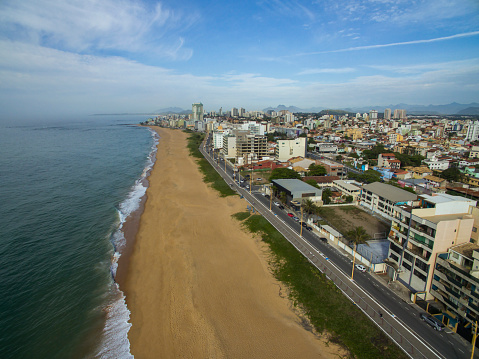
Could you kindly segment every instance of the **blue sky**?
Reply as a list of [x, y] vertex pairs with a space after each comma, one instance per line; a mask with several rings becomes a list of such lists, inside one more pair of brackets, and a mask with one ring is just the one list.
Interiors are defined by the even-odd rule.
[[23, 116], [56, 116], [98, 113], [145, 112], [172, 106], [191, 108], [191, 103], [201, 101], [207, 110], [229, 109], [234, 106], [254, 110], [282, 104], [305, 108], [318, 106], [333, 108], [403, 103], [416, 104], [435, 104], [479, 102], [479, 0], [311, 0], [203, 1], [57, 0], [2, 0], [0, 7], [0, 118], [19, 118]]

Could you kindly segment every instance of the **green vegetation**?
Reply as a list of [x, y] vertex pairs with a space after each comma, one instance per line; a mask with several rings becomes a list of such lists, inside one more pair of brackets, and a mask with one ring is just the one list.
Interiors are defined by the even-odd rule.
[[375, 182], [379, 182], [381, 179], [381, 174], [377, 171], [371, 169], [362, 173], [358, 173], [348, 172], [348, 178], [356, 180], [360, 182], [371, 183]]
[[300, 308], [309, 319], [317, 332], [321, 334], [325, 331], [331, 335], [330, 341], [340, 344], [350, 351], [352, 357], [361, 358], [406, 358], [405, 354], [346, 297], [342, 293], [331, 280], [314, 267], [266, 220], [262, 216], [254, 215], [247, 218], [243, 223], [244, 227], [251, 232], [261, 236], [262, 240], [267, 243], [271, 251], [271, 256], [269, 262], [273, 275], [287, 286], [289, 291], [289, 298], [295, 307]]
[[331, 197], [332, 193], [331, 189], [327, 188], [325, 188], [322, 192], [322, 200], [325, 205], [330, 204], [331, 202]]
[[366, 243], [366, 241], [370, 239], [370, 237], [362, 226], [360, 226], [351, 230], [346, 233], [347, 238], [356, 245]]
[[448, 181], [455, 181], [453, 182], [461, 181], [464, 176], [463, 175], [457, 167], [451, 167], [441, 172], [440, 176]]
[[199, 150], [199, 148], [203, 140], [205, 135], [201, 133], [191, 132], [187, 132], [190, 134], [188, 138], [188, 144], [187, 146], [190, 152], [190, 155], [197, 158], [197, 162], [200, 170], [203, 174], [203, 178], [204, 182], [211, 184], [212, 188], [213, 188], [219, 192], [221, 197], [225, 197], [233, 195], [236, 195], [236, 192], [230, 188], [230, 187], [223, 179], [203, 156]]
[[320, 165], [317, 165], [313, 163], [308, 168], [309, 172], [308, 170], [307, 176], [322, 176], [327, 175], [327, 171], [325, 167]]
[[244, 211], [246, 212], [239, 212], [232, 215], [232, 217], [238, 220], [239, 221], [243, 221], [251, 216], [249, 211]]
[[295, 171], [291, 169], [285, 168], [276, 168], [271, 172], [271, 176], [269, 177], [269, 181], [271, 181], [275, 179], [301, 179], [301, 178], [300, 174]]

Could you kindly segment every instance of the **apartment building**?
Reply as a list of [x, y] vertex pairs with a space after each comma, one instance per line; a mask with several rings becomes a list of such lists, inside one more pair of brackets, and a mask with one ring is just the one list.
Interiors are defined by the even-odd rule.
[[437, 254], [446, 252], [452, 246], [465, 243], [469, 243], [474, 223], [473, 217], [470, 213], [470, 207], [476, 205], [476, 201], [462, 197], [439, 193], [431, 195], [420, 195], [419, 200], [410, 205], [394, 205], [391, 228], [388, 238], [390, 242], [388, 258], [385, 262], [388, 264], [388, 275], [394, 280], [399, 280], [413, 291], [427, 291], [427, 299], [433, 299], [429, 292], [433, 276], [433, 271]]
[[363, 206], [387, 219], [391, 220], [394, 216], [394, 208], [396, 205], [405, 204], [412, 205], [413, 201], [417, 201], [417, 195], [393, 186], [379, 182], [375, 182], [363, 186], [360, 197], [359, 198], [361, 207]]
[[278, 140], [277, 145], [275, 149], [275, 156], [276, 160], [283, 162], [288, 160], [293, 157], [306, 157], [307, 142], [307, 138], [303, 137], [299, 137], [293, 140]]
[[361, 188], [351, 183], [353, 181], [335, 180], [333, 183], [335, 187], [341, 191], [344, 195], [353, 197], [353, 201], [356, 201], [361, 192]]
[[479, 245], [472, 243], [466, 243], [457, 245], [451, 247], [447, 252], [438, 254], [434, 269], [432, 283], [430, 292], [432, 296], [444, 305], [446, 309], [445, 313], [445, 318], [446, 324], [455, 329], [460, 325], [471, 328], [473, 323], [479, 320]]
[[343, 165], [326, 159], [323, 159], [319, 161], [320, 165], [324, 166], [327, 172], [328, 176], [343, 176], [347, 174], [347, 170]]

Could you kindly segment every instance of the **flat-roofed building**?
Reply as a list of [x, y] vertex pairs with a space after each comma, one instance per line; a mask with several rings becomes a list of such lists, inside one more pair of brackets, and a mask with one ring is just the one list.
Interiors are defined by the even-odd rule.
[[[430, 293], [437, 300], [445, 306], [446, 310], [447, 324], [456, 330], [458, 326], [473, 328], [472, 324], [479, 320], [479, 245], [472, 243], [465, 243], [450, 247], [447, 252], [438, 254], [434, 269]], [[448, 312], [452, 313], [452, 316], [447, 313]]]
[[342, 176], [347, 174], [347, 170], [344, 166], [344, 165], [325, 159], [321, 159], [323, 160], [319, 160], [319, 164], [320, 164], [325, 167], [326, 171], [329, 176], [338, 176], [342, 177]]
[[303, 137], [299, 137], [293, 140], [278, 140], [275, 149], [275, 156], [276, 160], [284, 162], [288, 160], [293, 157], [306, 157], [307, 142], [307, 138]]
[[429, 293], [433, 276], [433, 271], [437, 254], [446, 252], [452, 246], [465, 243], [469, 243], [474, 223], [474, 219], [470, 212], [471, 206], [475, 206], [477, 201], [458, 196], [439, 193], [431, 195], [419, 195], [419, 201], [412, 206], [402, 205], [395, 205], [391, 228], [388, 238], [390, 242], [389, 254], [386, 262], [389, 266], [388, 274], [392, 279], [397, 279], [414, 291], [427, 291], [427, 300], [433, 296]]
[[279, 192], [286, 192], [286, 202], [289, 203], [292, 201], [296, 201], [301, 202], [304, 200], [311, 200], [317, 203], [322, 204], [322, 190], [312, 186], [300, 180], [296, 179], [277, 179], [272, 181], [273, 185], [275, 185]]
[[375, 182], [363, 186], [360, 197], [360, 204], [372, 211], [379, 214], [385, 218], [391, 220], [394, 214], [394, 206], [400, 204], [412, 204], [413, 201], [417, 200], [417, 195], [393, 186], [379, 182]]
[[356, 201], [361, 192], [361, 188], [353, 184], [348, 181], [340, 180], [335, 180], [333, 183], [335, 187], [341, 191], [344, 195], [353, 197], [353, 201]]

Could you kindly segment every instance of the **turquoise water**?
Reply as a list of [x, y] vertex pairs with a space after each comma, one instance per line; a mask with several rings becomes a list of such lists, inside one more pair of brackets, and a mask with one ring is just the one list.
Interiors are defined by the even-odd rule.
[[112, 279], [116, 257], [115, 248], [120, 251], [125, 242], [120, 229], [126, 217], [137, 208], [140, 198], [146, 190], [143, 179], [153, 162], [155, 135], [148, 129], [130, 125], [145, 119], [137, 117], [96, 116], [76, 121], [23, 125], [0, 123], [0, 358], [83, 358], [88, 357], [121, 358], [130, 357], [126, 334], [129, 328], [128, 315], [123, 296]]

